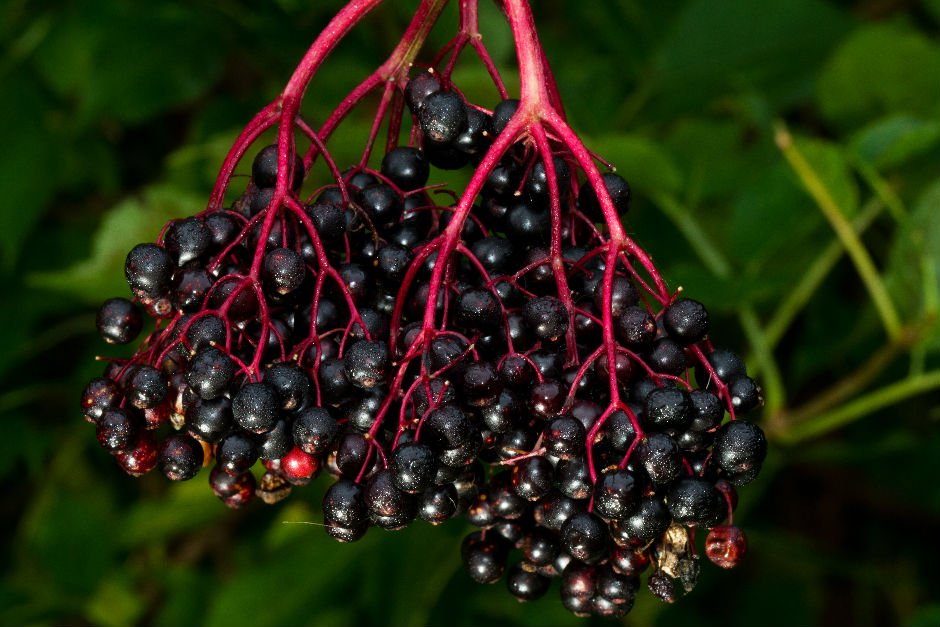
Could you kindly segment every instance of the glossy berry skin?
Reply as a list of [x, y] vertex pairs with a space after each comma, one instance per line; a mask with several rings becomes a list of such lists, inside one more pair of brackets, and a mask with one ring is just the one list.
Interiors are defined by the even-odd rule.
[[370, 389], [383, 382], [387, 374], [388, 362], [388, 349], [386, 343], [376, 341], [360, 340], [350, 346], [344, 357], [344, 367], [348, 381], [359, 388]]
[[646, 423], [653, 429], [663, 431], [669, 430], [680, 431], [688, 427], [692, 419], [692, 409], [691, 400], [688, 393], [677, 388], [669, 387], [662, 387], [654, 390], [648, 394], [645, 400], [645, 413]]
[[182, 267], [192, 261], [199, 259], [207, 254], [212, 244], [212, 236], [203, 219], [192, 217], [174, 221], [168, 228], [164, 237], [164, 247], [173, 259], [178, 267]]
[[[712, 368], [719, 379], [726, 384], [737, 378], [746, 375], [746, 366], [744, 362], [738, 355], [731, 351], [723, 349], [716, 349], [707, 355], [707, 359]], [[712, 385], [710, 373], [703, 368], [696, 368], [696, 379], [700, 386], [704, 387]]]
[[424, 420], [421, 426], [420, 433], [421, 442], [427, 444], [433, 449], [440, 450], [458, 448], [468, 441], [472, 434], [473, 425], [468, 415], [454, 405], [446, 405], [430, 412]]
[[532, 601], [543, 597], [547, 592], [551, 583], [550, 579], [537, 573], [532, 566], [519, 561], [510, 568], [507, 574], [507, 587], [510, 593], [520, 601]]
[[161, 403], [168, 396], [168, 380], [162, 372], [150, 366], [141, 366], [136, 368], [128, 383], [126, 392], [128, 400], [136, 407], [143, 409], [153, 408]]
[[568, 312], [561, 300], [550, 296], [543, 296], [530, 299], [524, 308], [525, 322], [536, 336], [543, 339], [553, 339], [563, 335], [568, 330]]
[[265, 433], [273, 428], [280, 414], [280, 400], [275, 389], [267, 383], [256, 383], [252, 382], [244, 385], [232, 399], [232, 412], [236, 424], [247, 431], [258, 434]]
[[113, 298], [106, 301], [97, 311], [96, 324], [100, 335], [108, 344], [126, 344], [134, 340], [141, 331], [143, 322], [140, 310], [129, 300], [122, 298]]
[[154, 244], [145, 243], [136, 245], [128, 254], [125, 263], [125, 276], [132, 290], [148, 296], [155, 297], [167, 291], [170, 285], [174, 264], [169, 254], [162, 248]]
[[389, 228], [400, 220], [403, 208], [401, 197], [392, 187], [383, 183], [373, 183], [362, 188], [358, 195], [360, 205], [376, 227], [383, 228]]
[[306, 373], [297, 366], [287, 363], [277, 363], [268, 368], [264, 373], [263, 381], [274, 388], [281, 402], [281, 409], [287, 411], [297, 410], [308, 402], [312, 393], [310, 380]]
[[267, 253], [263, 262], [262, 274], [265, 285], [276, 294], [285, 295], [299, 288], [303, 282], [306, 275], [306, 267], [303, 259], [298, 253], [289, 248], [278, 248]]
[[174, 434], [167, 437], [160, 446], [158, 457], [158, 464], [162, 473], [169, 479], [175, 481], [189, 480], [196, 476], [203, 465], [204, 459], [204, 451], [202, 445], [190, 436], [179, 434]]
[[654, 484], [665, 484], [678, 477], [681, 471], [681, 463], [678, 446], [674, 439], [663, 433], [652, 433], [647, 435], [646, 442], [641, 442], [636, 448], [638, 460]]
[[586, 430], [583, 424], [573, 417], [563, 415], [553, 420], [545, 430], [545, 445], [548, 453], [562, 459], [570, 459], [583, 453]]
[[499, 300], [490, 290], [479, 288], [470, 288], [463, 291], [458, 297], [456, 305], [457, 320], [461, 326], [472, 331], [491, 331], [498, 328], [501, 321], [502, 311]]
[[418, 114], [421, 129], [427, 139], [437, 144], [446, 144], [454, 141], [467, 126], [467, 114], [463, 100], [458, 94], [451, 92], [436, 92], [426, 97], [423, 101]]
[[715, 442], [713, 452], [713, 458], [721, 469], [731, 475], [737, 475], [755, 469], [759, 469], [766, 456], [767, 448], [766, 438], [761, 428], [751, 422], [739, 419], [735, 421], [727, 423], [719, 429]]
[[711, 483], [706, 480], [697, 478], [685, 478], [676, 482], [669, 490], [666, 497], [667, 508], [675, 521], [683, 524], [710, 527], [715, 526], [725, 515], [724, 499]]
[[227, 355], [217, 348], [210, 347], [199, 352], [191, 362], [190, 369], [186, 376], [187, 383], [200, 397], [206, 400], [210, 400], [221, 396], [230, 386], [235, 373], [235, 362]]
[[616, 321], [615, 330], [620, 340], [629, 348], [636, 350], [642, 350], [651, 345], [656, 337], [656, 324], [654, 319], [645, 308], [637, 306], [631, 306], [624, 309], [623, 313]]
[[499, 135], [504, 129], [518, 109], [520, 102], [516, 99], [506, 99], [497, 104], [493, 111], [492, 124], [492, 128], [494, 133], [494, 137]]
[[246, 472], [234, 476], [224, 471], [217, 465], [211, 471], [209, 477], [209, 484], [214, 494], [229, 508], [238, 509], [248, 504], [253, 498], [255, 494], [256, 481], [252, 473]]
[[537, 501], [549, 492], [554, 483], [554, 469], [549, 461], [543, 457], [537, 456], [522, 460], [513, 467], [512, 474], [512, 482], [513, 488], [517, 495], [529, 501]]
[[421, 72], [410, 79], [405, 89], [405, 100], [410, 110], [415, 114], [419, 111], [427, 97], [439, 91], [442, 88], [440, 82], [435, 74], [431, 72]]
[[745, 376], [741, 376], [732, 380], [728, 387], [728, 392], [731, 398], [731, 402], [736, 411], [740, 413], [745, 413], [759, 407], [763, 404], [763, 396], [762, 391], [755, 381], [749, 377]]
[[381, 165], [381, 172], [385, 176], [401, 190], [406, 192], [418, 189], [424, 186], [427, 182], [430, 170], [429, 164], [421, 150], [409, 147], [397, 147], [386, 153]]
[[416, 442], [410, 442], [399, 446], [392, 453], [389, 460], [389, 466], [395, 486], [399, 489], [408, 493], [417, 494], [430, 486], [433, 480], [437, 465], [436, 458], [431, 448], [424, 444]]
[[222, 438], [216, 448], [215, 455], [219, 467], [229, 474], [236, 476], [248, 470], [258, 460], [258, 445], [253, 439], [243, 432], [233, 431]]
[[710, 392], [704, 390], [696, 389], [690, 393], [690, 399], [692, 407], [692, 420], [688, 428], [697, 431], [708, 431], [714, 429], [720, 424], [725, 412], [724, 406], [719, 398]]
[[484, 537], [481, 532], [474, 532], [464, 538], [461, 547], [461, 554], [466, 571], [473, 580], [479, 583], [493, 583], [499, 580], [505, 570], [505, 563], [509, 548], [508, 543], [500, 536], [496, 534], [488, 534]]
[[339, 541], [348, 542], [358, 540], [364, 534], [368, 524], [368, 514], [364, 499], [362, 486], [349, 479], [340, 479], [329, 488], [323, 498], [322, 505], [324, 516], [324, 521], [327, 533]]
[[[277, 145], [269, 145], [260, 151], [256, 156], [252, 164], [252, 180], [258, 188], [275, 188], [278, 171], [278, 158]], [[294, 154], [292, 162], [292, 175], [291, 186], [296, 192], [302, 185], [304, 177], [304, 171], [303, 162], [300, 155]]]
[[[605, 187], [610, 197], [617, 214], [622, 215], [630, 209], [631, 191], [626, 180], [617, 173], [608, 172], [601, 175]], [[603, 215], [596, 191], [588, 180], [581, 185], [578, 196], [579, 209], [589, 218], [599, 221], [603, 219]]]
[[292, 433], [295, 444], [301, 450], [312, 455], [319, 455], [329, 450], [334, 440], [339, 436], [340, 428], [336, 421], [325, 408], [310, 407], [299, 412], [293, 422]]
[[704, 338], [709, 328], [709, 318], [708, 313], [702, 303], [691, 299], [681, 298], [676, 300], [664, 311], [662, 320], [665, 329], [674, 340], [685, 345], [697, 342]]
[[668, 509], [660, 498], [656, 496], [648, 496], [642, 498], [633, 512], [628, 516], [622, 519], [619, 524], [620, 530], [628, 537], [635, 540], [638, 544], [643, 545], [661, 536], [667, 529], [672, 519]]
[[127, 411], [116, 408], [105, 410], [96, 425], [97, 438], [100, 445], [106, 450], [113, 453], [126, 450], [136, 442], [140, 430], [138, 422]]
[[106, 410], [117, 407], [120, 402], [121, 394], [119, 387], [113, 380], [106, 378], [96, 378], [87, 384], [81, 396], [81, 406], [87, 421], [94, 423], [98, 421]]
[[316, 474], [319, 469], [319, 463], [317, 458], [304, 452], [295, 446], [285, 456], [280, 459], [280, 467], [281, 473], [287, 481], [294, 485], [303, 485], [309, 482]]
[[232, 416], [231, 401], [225, 397], [218, 398], [209, 400], [199, 399], [189, 407], [186, 413], [186, 428], [188, 433], [195, 438], [213, 445], [234, 426], [234, 420]]
[[402, 491], [395, 487], [391, 472], [387, 470], [381, 470], [371, 477], [365, 487], [364, 498], [370, 519], [375, 525], [387, 530], [395, 530], [402, 529], [415, 519], [418, 511], [418, 504], [415, 495]]
[[431, 486], [422, 493], [418, 500], [418, 517], [433, 525], [438, 525], [452, 518], [457, 512], [457, 490], [451, 482], [446, 484]]
[[560, 537], [561, 545], [572, 557], [586, 563], [595, 563], [603, 558], [609, 546], [609, 535], [606, 523], [595, 514], [585, 512], [574, 515], [565, 522], [561, 529]]
[[629, 515], [635, 508], [640, 495], [640, 488], [631, 472], [626, 470], [615, 470], [601, 475], [596, 483], [593, 496], [594, 512], [605, 519], [621, 519]]

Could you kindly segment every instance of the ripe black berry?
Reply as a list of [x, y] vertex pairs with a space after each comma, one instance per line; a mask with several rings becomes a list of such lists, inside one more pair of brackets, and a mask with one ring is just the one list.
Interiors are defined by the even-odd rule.
[[682, 390], [672, 387], [662, 387], [654, 390], [647, 395], [645, 401], [645, 413], [646, 423], [655, 430], [667, 430], [680, 431], [688, 427], [692, 419], [692, 407], [689, 394]]
[[274, 293], [282, 295], [289, 293], [300, 287], [304, 280], [306, 273], [306, 266], [302, 257], [292, 249], [286, 248], [278, 248], [269, 252], [265, 256], [263, 264], [263, 279], [266, 286]]
[[507, 572], [507, 587], [510, 593], [520, 601], [533, 601], [545, 595], [550, 587], [551, 579], [536, 572], [532, 566], [523, 562], [518, 562]]
[[345, 372], [349, 382], [360, 388], [370, 389], [384, 382], [387, 373], [388, 363], [388, 351], [387, 344], [383, 342], [363, 340], [359, 340], [350, 346], [343, 359]]
[[663, 314], [663, 323], [665, 329], [673, 339], [682, 344], [692, 344], [704, 338], [709, 328], [709, 319], [707, 310], [700, 302], [690, 299], [681, 298], [676, 300], [666, 308]]
[[421, 188], [427, 183], [430, 167], [421, 150], [409, 147], [397, 147], [386, 153], [381, 165], [381, 172], [401, 190], [406, 192]]
[[475, 581], [479, 583], [493, 583], [500, 579], [505, 569], [505, 563], [509, 548], [508, 542], [497, 534], [488, 534], [484, 537], [483, 532], [475, 532], [465, 537], [461, 547], [461, 555], [468, 575]]
[[202, 445], [190, 436], [181, 434], [174, 434], [167, 437], [160, 447], [158, 457], [158, 464], [162, 473], [171, 480], [178, 481], [189, 480], [197, 475], [204, 462], [204, 451]]
[[220, 440], [215, 452], [217, 463], [226, 473], [236, 476], [248, 470], [258, 458], [258, 448], [256, 442], [246, 434], [234, 430]]
[[525, 306], [525, 321], [534, 334], [538, 337], [544, 339], [552, 339], [564, 335], [568, 328], [568, 312], [561, 300], [550, 296], [532, 298]]
[[432, 484], [437, 465], [434, 453], [427, 445], [415, 442], [410, 442], [399, 446], [392, 453], [389, 460], [389, 466], [395, 486], [399, 489], [414, 494], [420, 493]]
[[266, 432], [273, 428], [280, 414], [280, 400], [274, 387], [266, 383], [256, 383], [252, 382], [244, 385], [233, 398], [232, 405], [233, 416], [236, 423], [245, 430], [258, 434]]
[[125, 264], [125, 276], [132, 290], [148, 296], [155, 297], [167, 291], [170, 285], [174, 264], [169, 254], [162, 248], [154, 244], [145, 243], [136, 245], [128, 254]]
[[[610, 196], [616, 212], [621, 215], [627, 212], [630, 206], [631, 194], [630, 188], [626, 180], [616, 173], [609, 172], [601, 174], [606, 190]], [[588, 180], [580, 187], [578, 198], [579, 209], [589, 218], [599, 221], [603, 219], [603, 213], [595, 190]]]
[[599, 561], [604, 557], [609, 545], [609, 535], [606, 523], [595, 514], [584, 512], [573, 515], [562, 527], [560, 538], [562, 547], [574, 558], [586, 563], [593, 563]]
[[632, 473], [626, 470], [616, 470], [602, 474], [594, 488], [594, 510], [599, 516], [609, 519], [621, 519], [629, 515], [635, 508], [640, 495], [640, 489]]
[[98, 311], [96, 321], [99, 333], [104, 340], [111, 344], [125, 344], [134, 340], [140, 332], [142, 327], [142, 318], [140, 310], [129, 300], [122, 298], [113, 298], [106, 301]]
[[418, 113], [421, 129], [427, 139], [438, 144], [447, 144], [454, 141], [460, 133], [465, 130], [467, 123], [467, 115], [464, 103], [461, 97], [456, 93], [439, 91], [425, 97]]
[[193, 217], [174, 221], [168, 228], [164, 237], [164, 244], [166, 251], [174, 260], [177, 266], [181, 267], [206, 255], [212, 244], [212, 234], [202, 219]]
[[135, 369], [127, 385], [127, 398], [134, 406], [143, 409], [151, 408], [160, 404], [167, 396], [169, 390], [166, 376], [158, 370], [150, 366], [141, 366]]
[[755, 469], [759, 469], [766, 456], [767, 448], [766, 439], [762, 430], [756, 424], [743, 420], [737, 420], [726, 424], [718, 431], [713, 450], [713, 457], [720, 468], [731, 475], [738, 475]]
[[709, 481], [697, 478], [682, 478], [671, 487], [666, 496], [666, 504], [670, 513], [675, 521], [684, 524], [711, 527], [717, 524], [725, 515], [724, 499], [721, 495]]
[[196, 439], [212, 444], [218, 442], [221, 437], [231, 429], [234, 423], [231, 407], [231, 402], [226, 396], [210, 400], [199, 399], [189, 407], [186, 413], [186, 424], [187, 432]]
[[140, 428], [138, 422], [131, 414], [124, 410], [115, 408], [105, 410], [97, 422], [96, 427], [97, 438], [100, 445], [106, 450], [113, 453], [126, 450], [136, 442]]
[[[256, 156], [252, 164], [252, 180], [258, 188], [275, 188], [278, 171], [278, 145], [269, 145], [260, 151]], [[292, 163], [292, 173], [291, 186], [295, 191], [300, 189], [305, 174], [301, 156], [295, 153], [292, 162], [289, 158], [287, 162]]]
[[637, 306], [630, 306], [625, 308], [622, 314], [616, 321], [615, 329], [619, 338], [626, 346], [637, 350], [641, 350], [651, 345], [656, 335], [656, 321], [645, 308]]
[[215, 347], [209, 347], [197, 353], [191, 364], [190, 370], [185, 377], [189, 385], [202, 399], [210, 400], [221, 396], [231, 385], [235, 372], [235, 362], [227, 355]]

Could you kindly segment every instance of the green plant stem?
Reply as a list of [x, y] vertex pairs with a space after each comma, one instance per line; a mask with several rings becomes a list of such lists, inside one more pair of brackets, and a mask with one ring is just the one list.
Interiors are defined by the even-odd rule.
[[[765, 328], [766, 339], [771, 349], [776, 346], [795, 318], [804, 307], [843, 254], [844, 248], [841, 240], [837, 239], [827, 246], [808, 269], [794, 288], [789, 291], [787, 296], [778, 307]], [[864, 206], [861, 212], [852, 222], [852, 229], [859, 234], [863, 233], [884, 208], [885, 206], [875, 198]]]
[[775, 141], [789, 164], [831, 225], [848, 253], [871, 297], [887, 334], [893, 340], [898, 338], [902, 331], [902, 324], [879, 273], [866, 249], [856, 234], [842, 209], [835, 201], [829, 190], [796, 146], [786, 126], [781, 121], [776, 128]]
[[669, 194], [660, 193], [653, 195], [652, 199], [677, 227], [712, 274], [723, 279], [728, 279], [731, 274], [731, 265], [718, 248], [714, 246], [709, 237], [704, 230], [693, 217], [690, 211]]
[[753, 370], [754, 375], [759, 370], [763, 372], [761, 382], [764, 393], [765, 409], [771, 415], [779, 411], [786, 403], [785, 390], [779, 368], [773, 355], [773, 346], [769, 343], [766, 330], [761, 327], [757, 314], [751, 306], [744, 306], [739, 315], [739, 319], [753, 351], [758, 367]]
[[911, 377], [864, 395], [855, 400], [830, 411], [818, 415], [777, 434], [780, 440], [787, 443], [797, 443], [832, 431], [868, 414], [901, 401], [905, 399], [940, 387], [940, 370], [935, 370], [917, 376]]
[[908, 216], [904, 203], [887, 182], [877, 171], [874, 167], [862, 159], [850, 155], [850, 161], [855, 170], [869, 186], [878, 198], [888, 209], [894, 220], [899, 224], [904, 224]]

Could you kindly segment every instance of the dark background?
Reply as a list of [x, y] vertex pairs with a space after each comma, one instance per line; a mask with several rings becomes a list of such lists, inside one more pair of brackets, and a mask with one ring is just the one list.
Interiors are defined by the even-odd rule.
[[[633, 184], [638, 196], [625, 224], [671, 282], [708, 305], [715, 321], [712, 338], [746, 356], [765, 387], [771, 454], [759, 480], [743, 489], [736, 520], [749, 534], [751, 554], [736, 571], [705, 564], [695, 592], [668, 608], [643, 591], [627, 625], [940, 625], [940, 576], [937, 563], [940, 516], [940, 182], [940, 61], [938, 1], [698, 0], [579, 2], [536, 2], [540, 31], [573, 126]], [[276, 506], [229, 511], [210, 493], [204, 472], [192, 482], [171, 485], [156, 473], [138, 480], [125, 476], [99, 447], [77, 404], [82, 386], [103, 369], [94, 356], [113, 353], [94, 333], [94, 313], [101, 300], [128, 292], [122, 273], [124, 254], [137, 241], [153, 241], [166, 219], [192, 214], [204, 206], [223, 155], [239, 129], [282, 88], [301, 55], [340, 3], [304, 0], [195, 2], [95, 0], [41, 3], [11, 0], [0, 7], [0, 279], [0, 508], [6, 541], [0, 547], [0, 623], [121, 625], [592, 624], [564, 612], [555, 590], [539, 603], [517, 604], [500, 585], [474, 585], [459, 567], [458, 544], [468, 527], [459, 519], [436, 529], [419, 522], [396, 534], [374, 530], [355, 545], [338, 545], [317, 527], [323, 479]], [[347, 89], [389, 54], [416, 1], [383, 6], [330, 58], [308, 93], [305, 114], [321, 121]], [[509, 33], [490, 4], [482, 2], [484, 40], [510, 78], [514, 61]], [[368, 116], [367, 106], [330, 145], [342, 163], [355, 159]], [[467, 63], [456, 78], [483, 105], [496, 104], [477, 65]], [[454, 27], [453, 6], [431, 39], [436, 48]], [[831, 223], [851, 225], [838, 238]]]

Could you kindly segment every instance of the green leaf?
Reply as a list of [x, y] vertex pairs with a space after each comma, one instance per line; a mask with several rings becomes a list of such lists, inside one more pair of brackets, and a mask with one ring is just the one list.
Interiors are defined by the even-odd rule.
[[836, 144], [824, 140], [807, 138], [794, 137], [795, 145], [805, 158], [812, 169], [826, 188], [845, 216], [850, 218], [856, 214], [858, 209], [859, 195], [858, 187], [854, 178], [843, 148]]
[[654, 63], [654, 79], [671, 102], [681, 102], [684, 108], [700, 111], [703, 99], [726, 95], [729, 90], [736, 91], [756, 86], [766, 92], [778, 95], [777, 100], [791, 100], [795, 94], [804, 91], [813, 70], [825, 56], [847, 27], [848, 20], [843, 14], [824, 3], [814, 0], [767, 0], [759, 3], [748, 0], [692, 0], [681, 12], [671, 32], [664, 38]]
[[889, 116], [872, 123], [853, 135], [849, 144], [851, 153], [878, 168], [890, 168], [899, 166], [908, 160], [921, 155], [936, 147], [940, 140], [940, 122], [933, 120], [926, 120], [903, 114]]
[[3, 88], [0, 92], [0, 135], [4, 142], [4, 149], [0, 153], [0, 187], [3, 191], [3, 208], [0, 212], [0, 271], [9, 270], [15, 261], [24, 239], [39, 220], [58, 187], [57, 145], [48, 120], [51, 107], [33, 77], [18, 73], [3, 77]]
[[72, 6], [57, 17], [56, 24], [37, 52], [38, 65], [45, 79], [58, 94], [77, 102], [80, 124], [104, 116], [131, 123], [141, 122], [180, 104], [189, 102], [206, 91], [220, 76], [223, 68], [222, 46], [217, 44], [221, 34], [213, 25], [216, 21], [185, 4], [177, 6], [153, 2], [145, 16], [118, 2], [95, 2]]
[[28, 283], [33, 286], [71, 295], [87, 302], [97, 304], [104, 295], [116, 295], [126, 293], [127, 289], [123, 274], [123, 264], [129, 250], [137, 243], [155, 241], [161, 229], [169, 220], [195, 214], [204, 208], [203, 200], [172, 186], [158, 186], [146, 190], [140, 198], [129, 198], [113, 208], [102, 222], [94, 240], [90, 258], [57, 272], [34, 273], [28, 277]]
[[682, 175], [669, 154], [656, 143], [644, 137], [625, 134], [612, 134], [599, 137], [586, 138], [585, 142], [588, 147], [601, 155], [616, 167], [636, 190], [676, 192], [682, 187]]
[[[940, 180], [922, 193], [907, 222], [897, 231], [891, 250], [885, 280], [892, 297], [908, 320], [922, 320], [926, 317], [940, 315], [940, 218]], [[930, 334], [925, 340], [925, 345], [931, 350], [940, 350], [940, 325], [934, 323]]]
[[940, 101], [937, 97], [937, 78], [940, 74], [940, 46], [919, 33], [905, 26], [893, 24], [873, 24], [859, 28], [837, 50], [821, 72], [817, 88], [820, 107], [825, 117], [838, 126], [847, 127], [881, 115], [905, 113], [926, 118], [936, 118], [940, 113]]

